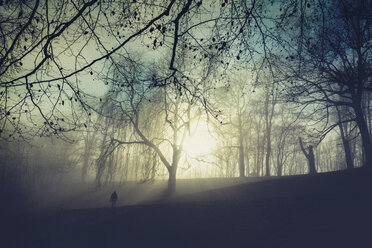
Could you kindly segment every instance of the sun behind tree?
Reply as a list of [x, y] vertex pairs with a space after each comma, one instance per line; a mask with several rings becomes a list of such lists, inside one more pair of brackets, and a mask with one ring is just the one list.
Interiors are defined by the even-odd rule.
[[183, 148], [186, 154], [194, 158], [211, 154], [216, 146], [216, 141], [212, 134], [213, 131], [206, 121], [199, 121], [191, 127], [191, 135], [186, 138], [184, 143]]

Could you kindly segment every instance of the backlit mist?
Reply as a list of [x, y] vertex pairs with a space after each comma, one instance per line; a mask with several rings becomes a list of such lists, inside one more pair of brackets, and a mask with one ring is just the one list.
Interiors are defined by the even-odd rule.
[[[18, 0], [0, 2], [0, 180], [1, 218], [10, 222], [12, 216], [19, 219], [3, 229], [16, 240], [15, 247], [26, 247], [30, 239], [39, 247], [91, 247], [121, 244], [124, 236], [133, 247], [147, 247], [151, 244], [179, 247], [247, 247], [250, 239], [258, 247], [262, 239], [269, 248], [281, 242], [282, 247], [306, 239], [299, 229], [321, 241], [348, 230], [350, 247], [355, 247], [356, 238], [350, 228], [363, 226], [362, 220], [368, 204], [365, 196], [369, 194], [372, 163], [372, 67], [372, 2], [368, 0], [318, 0], [220, 0], [216, 1], [188, 0], [109, 0]], [[179, 234], [192, 229], [190, 240]], [[345, 223], [337, 224], [338, 216], [345, 214]], [[74, 241], [71, 227], [75, 226], [78, 239]], [[97, 220], [110, 226], [104, 232]], [[151, 233], [161, 225], [164, 233]], [[153, 240], [140, 238], [140, 230]], [[322, 228], [329, 232], [329, 236], [319, 233]], [[249, 233], [249, 239], [242, 239], [243, 233]], [[203, 238], [198, 234], [204, 230], [207, 234]]]

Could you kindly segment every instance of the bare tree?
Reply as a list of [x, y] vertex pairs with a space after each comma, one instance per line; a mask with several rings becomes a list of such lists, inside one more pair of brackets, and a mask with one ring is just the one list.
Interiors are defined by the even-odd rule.
[[277, 96], [275, 88], [275, 83], [274, 81], [272, 82], [265, 82], [264, 84], [265, 100], [264, 104], [265, 120], [266, 150], [265, 165], [265, 169], [266, 173], [265, 176], [270, 176], [270, 161], [272, 148], [271, 139], [272, 126], [273, 118], [275, 113], [275, 109], [277, 98]]
[[[181, 49], [188, 49], [194, 65], [207, 64], [207, 69], [195, 75], [188, 73], [188, 77], [198, 78], [202, 75], [210, 73], [220, 59], [224, 59], [237, 41], [243, 30], [254, 29], [247, 21], [253, 18], [256, 2], [225, 2], [220, 5], [209, 4], [198, 0], [179, 0], [123, 1], [119, 0], [107, 1], [94, 0], [88, 1], [23, 1], [7, 1], [0, 6], [0, 38], [1, 42], [0, 59], [0, 122], [0, 138], [12, 139], [25, 138], [35, 135], [58, 135], [65, 138], [63, 133], [84, 127], [95, 103], [101, 96], [94, 90], [87, 90], [87, 82], [96, 82], [88, 88], [108, 90], [100, 84], [100, 77], [106, 73], [107, 61], [115, 63], [116, 55], [127, 57], [129, 50], [135, 47], [142, 51], [154, 51], [155, 57], [167, 50], [170, 55], [167, 59], [166, 78], [185, 76], [183, 71], [178, 65], [178, 61], [183, 59]], [[179, 87], [194, 88], [194, 84], [179, 83], [175, 80]], [[159, 85], [166, 85], [169, 80], [158, 80]]]
[[84, 147], [84, 151], [82, 152], [83, 162], [82, 167], [81, 178], [82, 182], [85, 182], [88, 171], [91, 162], [92, 154], [93, 156], [94, 145], [96, 141], [97, 131], [89, 130], [86, 131], [86, 132], [82, 134], [84, 143], [83, 145]]
[[[371, 165], [372, 157], [372, 145], [363, 107], [363, 99], [367, 93], [371, 91], [371, 72], [370, 68], [371, 62], [371, 2], [362, 0], [354, 1], [344, 1], [319, 1], [311, 4], [304, 1], [293, 1], [282, 5], [286, 12], [280, 13], [283, 21], [280, 26], [288, 31], [281, 37], [294, 46], [287, 46], [288, 55], [286, 56], [288, 69], [287, 73], [289, 81], [288, 88], [290, 95], [289, 100], [311, 106], [319, 106], [318, 110], [326, 113], [326, 119], [332, 106], [346, 106], [354, 112], [354, 120], [360, 130], [367, 166]], [[291, 28], [294, 32], [289, 32], [287, 28]], [[331, 127], [337, 127], [337, 123]]]
[[[237, 161], [239, 170], [239, 177], [246, 177], [246, 166], [245, 159], [248, 155], [246, 152], [246, 146], [244, 142], [246, 138], [249, 127], [248, 105], [249, 91], [252, 86], [248, 78], [251, 76], [250, 71], [241, 64], [236, 64], [234, 70], [231, 70], [231, 74], [225, 76], [226, 85], [216, 88], [213, 92], [213, 100], [209, 100], [214, 102], [214, 108], [217, 108], [219, 113], [215, 116], [221, 121], [213, 123], [218, 126], [219, 134], [220, 138], [225, 140], [221, 142], [226, 144], [226, 139], [230, 139], [233, 138], [235, 145], [228, 144], [223, 146], [222, 149], [226, 150], [237, 149], [238, 153]], [[230, 153], [230, 155], [235, 154], [235, 153]]]
[[[106, 97], [108, 103], [109, 117], [116, 122], [128, 123], [133, 129], [134, 136], [130, 139], [126, 140], [122, 140], [114, 137], [111, 138], [111, 144], [116, 145], [127, 145], [142, 144], [152, 149], [165, 167], [168, 173], [168, 187], [167, 194], [174, 193], [176, 186], [176, 175], [180, 160], [183, 153], [183, 146], [186, 136], [190, 134], [190, 126], [196, 115], [199, 115], [199, 111], [194, 110], [197, 106], [195, 96], [189, 92], [179, 87], [177, 83], [160, 87], [154, 86], [155, 70], [146, 71], [139, 63], [134, 63], [129, 67], [124, 66], [115, 68], [113, 76], [107, 78], [112, 88]], [[176, 80], [173, 76], [170, 80]]]
[[279, 112], [277, 113], [276, 124], [273, 128], [273, 135], [274, 139], [273, 141], [274, 151], [276, 162], [276, 172], [279, 177], [283, 175], [285, 165], [290, 161], [290, 157], [293, 152], [290, 148], [293, 143], [297, 143], [297, 135], [301, 132], [301, 128], [297, 122], [297, 117], [290, 105], [288, 103], [284, 104], [278, 104]]

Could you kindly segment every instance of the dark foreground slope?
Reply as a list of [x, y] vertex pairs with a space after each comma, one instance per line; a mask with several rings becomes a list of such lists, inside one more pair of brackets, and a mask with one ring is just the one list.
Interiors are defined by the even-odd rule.
[[352, 173], [334, 173], [311, 176], [301, 176], [271, 180], [264, 182], [237, 185], [232, 187], [192, 195], [168, 201], [138, 206], [121, 207], [114, 209], [101, 208], [25, 214], [2, 221], [0, 247], [161, 247], [372, 247], [372, 183], [364, 171], [358, 170]]

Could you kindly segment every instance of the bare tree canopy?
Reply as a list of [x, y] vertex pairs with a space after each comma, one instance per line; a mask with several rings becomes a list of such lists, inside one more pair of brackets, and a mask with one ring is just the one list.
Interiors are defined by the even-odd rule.
[[[84, 126], [82, 119], [87, 119], [98, 91], [106, 90], [98, 81], [105, 74], [107, 63], [115, 63], [135, 50], [146, 51], [147, 58], [141, 57], [145, 62], [154, 61], [151, 57], [158, 57], [158, 54], [167, 53], [168, 77], [156, 79], [157, 85], [167, 84], [167, 79], [176, 75], [188, 77], [178, 66], [178, 60], [186, 56], [179, 51], [188, 50], [187, 56], [198, 62], [194, 66], [206, 64], [210, 69], [220, 56], [231, 47], [245, 28], [255, 6], [255, 1], [248, 3], [232, 3], [231, 7], [224, 4], [215, 6], [212, 2], [192, 1], [103, 1], [93, 0], [89, 1], [5, 1], [0, 8], [1, 14], [1, 42], [2, 46], [0, 62], [1, 112], [1, 131], [9, 130], [5, 136], [16, 134], [26, 136], [27, 131], [41, 135], [58, 134]], [[20, 124], [27, 119], [37, 129]], [[204, 77], [202, 72], [196, 78]], [[67, 110], [73, 110], [63, 117]], [[179, 84], [183, 87], [192, 87], [188, 85]]]
[[[371, 0], [345, 0], [335, 1], [291, 0], [287, 1], [257, 0], [146, 0], [142, 1], [104, 0], [19, 0], [0, 2], [0, 136], [1, 144], [40, 141], [47, 137], [67, 140], [78, 151], [76, 157], [66, 151], [72, 164], [81, 167], [81, 179], [85, 180], [93, 174], [98, 185], [114, 182], [117, 175], [121, 175], [120, 180], [153, 181], [155, 177], [168, 179], [168, 192], [175, 192], [177, 173], [199, 166], [194, 175], [234, 177], [286, 175], [323, 172], [346, 167], [350, 169], [364, 165], [372, 168], [372, 95], [372, 4]], [[191, 158], [190, 145], [186, 145], [195, 135], [200, 137], [191, 142], [195, 150], [202, 150], [201, 140], [208, 138], [200, 132], [201, 126], [214, 137], [205, 153]], [[5, 176], [11, 166], [14, 154], [10, 149], [4, 149]], [[16, 150], [34, 151], [15, 144]], [[343, 155], [331, 157], [332, 152]]]

